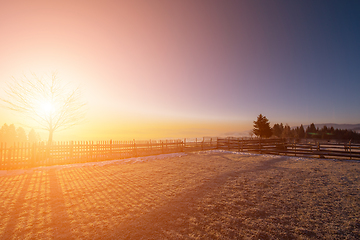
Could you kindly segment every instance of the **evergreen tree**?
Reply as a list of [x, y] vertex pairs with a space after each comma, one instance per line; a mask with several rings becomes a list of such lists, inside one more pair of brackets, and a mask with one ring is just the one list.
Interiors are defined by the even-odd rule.
[[298, 131], [298, 137], [300, 138], [304, 138], [305, 136], [305, 131], [303, 126], [302, 123]]
[[39, 140], [39, 138], [37, 134], [34, 129], [31, 129], [28, 135], [28, 141], [32, 143], [40, 141]]
[[6, 142], [5, 138], [8, 127], [8, 125], [6, 123], [1, 127], [0, 132], [0, 142]]
[[328, 135], [328, 129], [326, 125], [325, 124], [321, 130], [320, 129], [320, 134], [322, 139], [328, 139], [329, 138]]
[[289, 138], [293, 136], [292, 132], [291, 131], [290, 126], [287, 124], [286, 124], [283, 131], [282, 136], [282, 137], [287, 138]]
[[253, 133], [261, 138], [265, 137], [266, 138], [271, 137], [272, 135], [272, 129], [271, 129], [269, 120], [264, 116], [261, 114], [257, 117], [257, 119], [258, 120], [254, 121], [254, 126]]
[[5, 136], [5, 140], [9, 146], [14, 144], [16, 141], [16, 129], [14, 124], [10, 124], [8, 128]]
[[16, 135], [17, 135], [15, 126], [13, 125], [15, 124], [7, 125], [6, 123], [1, 127], [0, 132], [0, 142], [3, 142], [7, 144], [7, 146], [12, 146], [16, 140]]
[[306, 132], [307, 136], [310, 137], [315, 137], [318, 133], [318, 132], [316, 128], [314, 123], [312, 123], [307, 127]]
[[299, 139], [299, 137], [300, 127], [296, 127], [296, 128], [291, 130], [291, 134], [294, 138]]
[[282, 123], [280, 124], [274, 124], [273, 129], [273, 135], [280, 138], [281, 136], [282, 138], [282, 133], [284, 128]]
[[16, 141], [19, 142], [26, 142], [27, 140], [27, 135], [25, 131], [22, 127], [18, 127], [16, 130], [17, 135], [16, 136]]

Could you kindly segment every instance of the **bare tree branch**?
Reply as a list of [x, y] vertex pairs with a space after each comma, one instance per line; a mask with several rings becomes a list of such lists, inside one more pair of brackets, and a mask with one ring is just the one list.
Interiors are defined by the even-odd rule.
[[53, 133], [56, 131], [67, 129], [81, 122], [85, 117], [85, 109], [86, 103], [82, 102], [79, 88], [71, 90], [67, 84], [63, 84], [57, 76], [55, 71], [51, 76], [39, 77], [33, 72], [30, 77], [25, 75], [20, 79], [16, 79], [12, 77], [10, 82], [8, 82], [5, 91], [7, 97], [6, 99], [0, 98], [3, 106], [9, 109], [20, 113], [25, 117], [34, 121], [38, 126], [39, 128], [49, 131], [49, 136], [48, 143], [52, 143]]

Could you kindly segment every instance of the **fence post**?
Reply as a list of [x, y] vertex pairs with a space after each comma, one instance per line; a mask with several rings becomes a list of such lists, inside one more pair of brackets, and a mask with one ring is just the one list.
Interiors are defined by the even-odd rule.
[[7, 151], [7, 155], [5, 150], [5, 159], [7, 167], [7, 169], [11, 168], [12, 167], [11, 154], [12, 147], [11, 146], [7, 149], [6, 149]]
[[[22, 158], [24, 162], [24, 166], [25, 164], [26, 168], [30, 168], [31, 167], [30, 162], [31, 164], [30, 159], [30, 155], [31, 157], [29, 149], [30, 147], [30, 143], [25, 142], [24, 145], [24, 151], [23, 158]], [[0, 156], [0, 161], [1, 159], [1, 154]]]
[[70, 147], [69, 151], [70, 149], [69, 153], [70, 151], [70, 159], [69, 159], [71, 163], [73, 160], [73, 141], [70, 141], [69, 149]]
[[152, 154], [152, 143], [150, 138], [149, 142], [150, 154]]
[[349, 142], [349, 150], [350, 156], [350, 160], [352, 160], [352, 156], [351, 147], [351, 139]]
[[35, 167], [36, 159], [36, 142], [34, 142], [32, 146], [32, 152], [31, 163], [33, 164], [30, 164], [34, 167]]
[[259, 147], [260, 155], [262, 153], [261, 144], [261, 138], [259, 138]]
[[323, 157], [320, 153], [320, 142], [317, 142], [317, 149], [319, 156], [319, 158], [323, 158]]
[[137, 155], [136, 142], [134, 138], [133, 141], [133, 151], [134, 157], [137, 157]]
[[15, 167], [18, 168], [21, 163], [20, 164], [19, 157], [19, 153], [20, 147], [19, 142], [15, 143], [14, 144], [14, 153]]
[[3, 153], [2, 155], [3, 151], [3, 144], [1, 141], [0, 146], [0, 168], [3, 169], [3, 159], [2, 157]]
[[110, 159], [112, 156], [112, 139], [110, 139]]
[[216, 149], [219, 149], [219, 138], [217, 136]]
[[88, 144], [89, 148], [89, 158], [92, 159], [93, 159], [93, 141], [89, 141], [89, 146]]

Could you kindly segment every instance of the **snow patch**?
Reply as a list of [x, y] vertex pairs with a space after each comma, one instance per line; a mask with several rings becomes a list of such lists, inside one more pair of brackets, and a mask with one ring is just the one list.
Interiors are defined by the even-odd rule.
[[[225, 153], [241, 155], [248, 156], [259, 156], [267, 158], [287, 158], [288, 160], [301, 161], [318, 159], [316, 158], [311, 158], [303, 157], [278, 155], [266, 154], [260, 154], [245, 152], [241, 152], [225, 150], [207, 150], [205, 151], [200, 151], [196, 153], [199, 154], [206, 154], [221, 153]], [[343, 161], [360, 163], [360, 160], [338, 159], [326, 158], [321, 160], [336, 161]]]
[[205, 151], [196, 152], [199, 154], [206, 154], [221, 153], [225, 153], [241, 155], [248, 156], [259, 156], [273, 158], [279, 157], [278, 155], [264, 154], [260, 154], [245, 152], [241, 152], [225, 150], [209, 150]]
[[152, 156], [140, 157], [136, 157], [124, 159], [120, 159], [104, 161], [96, 162], [78, 163], [62, 165], [47, 166], [43, 167], [38, 167], [30, 169], [12, 170], [0, 170], [0, 176], [19, 175], [23, 174], [24, 173], [30, 173], [34, 171], [48, 170], [53, 169], [59, 170], [65, 168], [76, 168], [90, 166], [103, 166], [111, 164], [118, 164], [133, 163], [131, 164], [138, 163], [147, 162], [159, 159], [170, 158], [181, 157], [186, 155], [186, 153], [172, 153], [170, 154], [164, 154]]

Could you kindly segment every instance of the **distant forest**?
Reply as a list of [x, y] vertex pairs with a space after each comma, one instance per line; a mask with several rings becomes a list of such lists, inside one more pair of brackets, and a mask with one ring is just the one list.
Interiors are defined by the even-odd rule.
[[8, 146], [14, 144], [14, 142], [37, 142], [41, 140], [39, 134], [34, 131], [36, 130], [32, 129], [31, 129], [27, 135], [26, 131], [21, 127], [16, 128], [14, 124], [8, 125], [6, 123], [1, 127], [0, 132], [0, 143], [6, 143]]
[[281, 138], [294, 138], [298, 139], [307, 138], [322, 139], [350, 140], [360, 140], [360, 133], [352, 130], [344, 129], [335, 129], [332, 127], [323, 126], [321, 129], [317, 128], [314, 123], [313, 123], [306, 128], [306, 131], [302, 125], [299, 127], [293, 128], [291, 129], [289, 125], [286, 124], [285, 126], [281, 123], [279, 124], [274, 124], [272, 131], [273, 136]]

